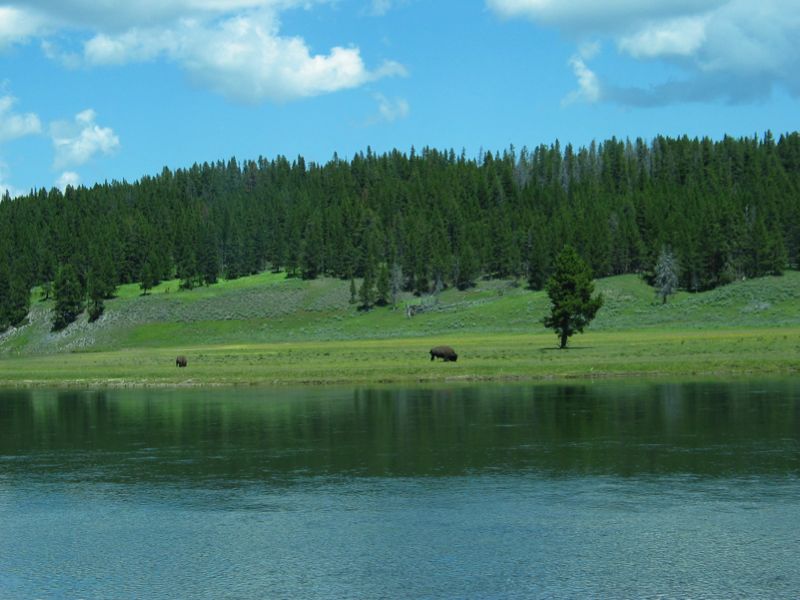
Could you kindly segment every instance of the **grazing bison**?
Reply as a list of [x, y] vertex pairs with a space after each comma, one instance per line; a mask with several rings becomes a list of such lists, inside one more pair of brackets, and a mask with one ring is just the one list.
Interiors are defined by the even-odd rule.
[[182, 368], [187, 366], [187, 360], [185, 356], [178, 356], [176, 359], [176, 366]]
[[430, 349], [431, 361], [432, 361], [436, 358], [442, 358], [446, 362], [455, 362], [458, 356], [452, 348], [448, 346], [438, 346]]

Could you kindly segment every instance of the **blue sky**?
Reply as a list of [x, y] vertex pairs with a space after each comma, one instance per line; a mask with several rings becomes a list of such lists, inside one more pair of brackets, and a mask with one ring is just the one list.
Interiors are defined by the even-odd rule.
[[476, 154], [482, 149], [499, 150], [561, 141], [581, 145], [613, 136], [650, 139], [657, 134], [722, 137], [795, 131], [800, 113], [800, 8], [796, 0], [371, 0], [65, 0], [0, 1], [0, 187], [14, 194], [37, 188], [137, 177], [202, 161], [282, 155], [324, 162], [335, 153], [347, 158], [369, 146], [378, 151], [429, 146]]

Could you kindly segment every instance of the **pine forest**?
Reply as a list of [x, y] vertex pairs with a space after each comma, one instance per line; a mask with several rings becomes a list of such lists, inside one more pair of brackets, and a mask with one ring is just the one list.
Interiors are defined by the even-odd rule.
[[145, 293], [161, 280], [177, 277], [186, 289], [269, 269], [308, 279], [324, 276], [380, 282], [390, 277], [407, 291], [423, 294], [449, 286], [467, 288], [479, 278], [523, 278], [532, 289], [543, 288], [558, 252], [569, 243], [591, 267], [594, 277], [636, 272], [655, 284], [658, 258], [667, 256], [675, 268], [678, 287], [690, 291], [708, 290], [738, 279], [777, 274], [800, 263], [800, 134], [767, 135], [723, 140], [657, 137], [653, 141], [612, 139], [577, 149], [559, 144], [499, 153], [481, 152], [478, 158], [435, 149], [377, 154], [368, 149], [347, 161], [336, 157], [323, 165], [284, 157], [241, 162], [233, 159], [142, 177], [138, 182], [113, 182], [89, 187], [43, 190], [0, 202], [0, 330], [23, 321], [29, 309], [31, 287], [41, 286], [43, 296], [56, 298], [61, 328], [85, 308], [97, 319], [118, 284], [139, 282]]

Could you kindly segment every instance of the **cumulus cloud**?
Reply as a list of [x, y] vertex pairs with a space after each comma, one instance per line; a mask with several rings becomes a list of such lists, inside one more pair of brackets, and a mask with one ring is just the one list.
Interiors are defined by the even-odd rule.
[[11, 96], [7, 95], [0, 97], [0, 142], [7, 141], [29, 135], [40, 133], [42, 129], [40, 119], [36, 114], [32, 113], [17, 114], [12, 112], [12, 108], [17, 100]]
[[304, 40], [298, 37], [282, 37], [277, 34], [277, 24], [270, 15], [234, 17], [213, 28], [193, 23], [180, 33], [178, 55], [180, 60], [196, 80], [225, 95], [251, 102], [262, 100], [284, 101], [356, 87], [391, 73], [392, 65], [387, 63], [374, 73], [367, 69], [357, 48], [333, 47], [328, 54], [312, 54]]
[[19, 2], [4, 2], [0, 7], [7, 5], [17, 13], [17, 21], [29, 28], [34, 25], [36, 31], [44, 25], [62, 28], [82, 28], [108, 32], [124, 32], [131, 28], [150, 27], [176, 21], [183, 18], [213, 18], [223, 15], [255, 10], [267, 10], [278, 11], [296, 7], [307, 7], [327, 0], [138, 0], [134, 2], [120, 2], [116, 0], [40, 0], [26, 0], [22, 9]]
[[45, 25], [45, 21], [40, 15], [35, 12], [27, 11], [13, 6], [0, 4], [0, 50], [12, 44], [26, 41], [26, 40], [42, 31]]
[[77, 172], [69, 171], [64, 171], [58, 178], [56, 181], [56, 185], [63, 193], [69, 185], [74, 188], [80, 184], [80, 177]]
[[488, 6], [497, 14], [505, 18], [527, 18], [541, 25], [555, 27], [576, 40], [611, 40], [621, 54], [637, 61], [657, 61], [674, 65], [683, 75], [682, 79], [660, 82], [646, 88], [639, 88], [626, 82], [600, 83], [600, 77], [589, 67], [588, 58], [577, 55], [570, 62], [580, 88], [567, 99], [603, 100], [636, 105], [648, 105], [684, 102], [723, 100], [730, 102], [748, 102], [767, 97], [779, 86], [795, 96], [800, 96], [800, 16], [796, 0], [761, 0], [756, 4], [749, 0], [610, 0], [603, 2], [588, 0], [486, 0]]
[[706, 31], [709, 21], [708, 15], [677, 18], [658, 23], [652, 23], [630, 35], [622, 36], [619, 40], [618, 45], [621, 50], [636, 58], [650, 58], [662, 56], [692, 56], [701, 48], [706, 39]]
[[597, 102], [601, 97], [601, 90], [599, 80], [597, 76], [592, 70], [588, 68], [583, 58], [578, 55], [574, 55], [569, 61], [578, 82], [578, 89], [567, 95], [562, 102], [562, 105], [568, 105], [580, 101], [585, 101], [591, 103]]
[[[229, 97], [246, 102], [275, 101], [280, 102], [354, 88], [379, 78], [404, 74], [404, 69], [397, 63], [389, 61], [370, 69], [363, 60], [359, 48], [351, 46], [335, 46], [326, 52], [314, 53], [302, 37], [282, 35], [279, 13], [289, 8], [306, 7], [330, 0], [140, 0], [136, 2], [120, 3], [109, 0], [28, 0], [25, 9], [13, 9], [18, 18], [30, 24], [31, 31], [41, 33], [45, 23], [52, 32], [70, 29], [91, 32], [80, 53], [62, 51], [49, 39], [41, 40], [44, 53], [68, 66], [115, 66], [164, 58], [176, 63], [186, 70], [194, 81]], [[389, 3], [385, 0], [372, 7], [388, 9]]]
[[83, 56], [72, 55], [72, 59], [80, 64], [81, 57], [88, 65], [97, 66], [121, 65], [126, 63], [148, 61], [154, 59], [163, 53], [176, 52], [178, 44], [177, 36], [171, 30], [142, 30], [134, 28], [117, 35], [98, 34], [84, 43]]
[[265, 99], [280, 102], [353, 88], [386, 76], [403, 75], [405, 71], [398, 63], [386, 62], [372, 72], [365, 65], [358, 48], [333, 47], [328, 54], [313, 54], [302, 38], [280, 36], [278, 20], [272, 13], [261, 13], [234, 17], [210, 24], [195, 20], [184, 20], [171, 29], [129, 30], [117, 36], [99, 34], [85, 43], [84, 52], [85, 60], [92, 65], [116, 65], [128, 62], [149, 60], [163, 54], [182, 64], [195, 81], [231, 98], [254, 103]]
[[96, 114], [91, 108], [77, 114], [72, 122], [62, 121], [55, 122], [50, 125], [50, 133], [55, 153], [54, 168], [59, 169], [70, 167], [79, 166], [88, 162], [97, 154], [110, 155], [119, 148], [120, 142], [118, 137], [111, 128], [98, 126], [96, 122]]

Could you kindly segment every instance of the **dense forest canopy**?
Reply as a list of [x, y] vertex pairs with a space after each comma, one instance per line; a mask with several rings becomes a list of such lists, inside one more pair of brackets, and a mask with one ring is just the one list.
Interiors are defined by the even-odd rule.
[[690, 291], [710, 289], [738, 278], [775, 274], [800, 262], [800, 134], [781, 135], [777, 142], [769, 132], [761, 137], [720, 140], [658, 137], [650, 142], [612, 139], [577, 149], [559, 144], [480, 155], [477, 159], [427, 148], [420, 152], [360, 153], [348, 161], [335, 157], [325, 164], [308, 163], [301, 157], [239, 162], [234, 159], [172, 171], [166, 168], [158, 176], [86, 187], [44, 190], [0, 202], [0, 329], [25, 319], [31, 286], [71, 290], [89, 302], [90, 314], [97, 316], [119, 283], [141, 282], [145, 290], [163, 279], [178, 276], [185, 288], [274, 268], [301, 277], [376, 278], [381, 270], [397, 274], [406, 290], [425, 293], [440, 285], [470, 286], [478, 277], [525, 277], [533, 288], [541, 288], [550, 273], [553, 259], [566, 243], [576, 248], [597, 277], [630, 272], [651, 276], [660, 252], [666, 247], [677, 259], [679, 286]]

